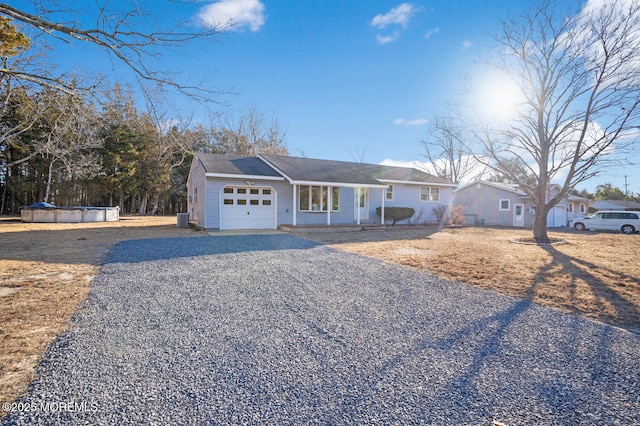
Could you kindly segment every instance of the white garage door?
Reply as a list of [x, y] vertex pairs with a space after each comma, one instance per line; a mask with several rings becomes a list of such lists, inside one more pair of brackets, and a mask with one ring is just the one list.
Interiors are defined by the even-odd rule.
[[549, 211], [547, 219], [547, 227], [561, 227], [567, 225], [567, 218], [565, 206], [556, 206]]
[[221, 191], [221, 203], [220, 230], [245, 229], [276, 229], [275, 216], [275, 191], [270, 187], [228, 186]]

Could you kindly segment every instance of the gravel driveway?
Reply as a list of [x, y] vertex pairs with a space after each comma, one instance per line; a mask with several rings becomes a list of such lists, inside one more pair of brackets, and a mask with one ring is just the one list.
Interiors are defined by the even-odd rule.
[[92, 285], [91, 294], [72, 321], [72, 327], [49, 347], [39, 368], [39, 378], [2, 424], [190, 424], [448, 424], [492, 425], [493, 420], [507, 424], [640, 424], [640, 336], [618, 329], [383, 262], [325, 247], [286, 234], [126, 241], [117, 245]]

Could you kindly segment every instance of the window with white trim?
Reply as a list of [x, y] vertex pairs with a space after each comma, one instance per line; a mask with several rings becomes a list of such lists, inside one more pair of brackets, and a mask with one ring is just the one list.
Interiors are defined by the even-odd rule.
[[318, 212], [327, 211], [328, 207], [328, 197], [329, 189], [331, 189], [331, 211], [339, 211], [340, 192], [340, 188], [336, 187], [319, 186], [311, 185], [300, 185], [298, 190], [299, 198], [299, 211]]
[[508, 199], [500, 199], [499, 202], [499, 210], [502, 211], [506, 211], [510, 210], [510, 200]]
[[420, 187], [420, 201], [425, 202], [432, 202], [439, 201], [440, 199], [440, 195], [439, 188], [434, 187], [430, 187], [422, 186], [424, 187]]
[[192, 197], [193, 203], [197, 203], [198, 201], [197, 187], [194, 187], [193, 190], [193, 199]]
[[394, 185], [388, 185], [386, 189], [386, 200], [392, 201], [393, 199], [394, 189]]

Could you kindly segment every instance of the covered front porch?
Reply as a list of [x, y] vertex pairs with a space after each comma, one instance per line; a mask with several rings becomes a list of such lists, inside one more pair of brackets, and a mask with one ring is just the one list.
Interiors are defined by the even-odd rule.
[[[292, 223], [280, 226], [293, 227], [344, 226], [348, 227], [353, 226], [358, 227], [364, 224], [369, 224], [371, 217], [376, 212], [371, 207], [371, 199], [378, 200], [381, 207], [380, 223], [384, 224], [384, 211], [387, 186], [380, 184], [365, 184], [307, 181], [292, 181], [293, 193]], [[323, 215], [325, 219], [320, 221], [318, 215]]]

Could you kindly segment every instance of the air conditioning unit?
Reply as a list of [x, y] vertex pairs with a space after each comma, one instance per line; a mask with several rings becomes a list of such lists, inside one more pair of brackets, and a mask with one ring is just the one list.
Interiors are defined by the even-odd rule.
[[177, 227], [180, 228], [188, 228], [189, 226], [189, 214], [187, 213], [178, 213], [177, 216]]

